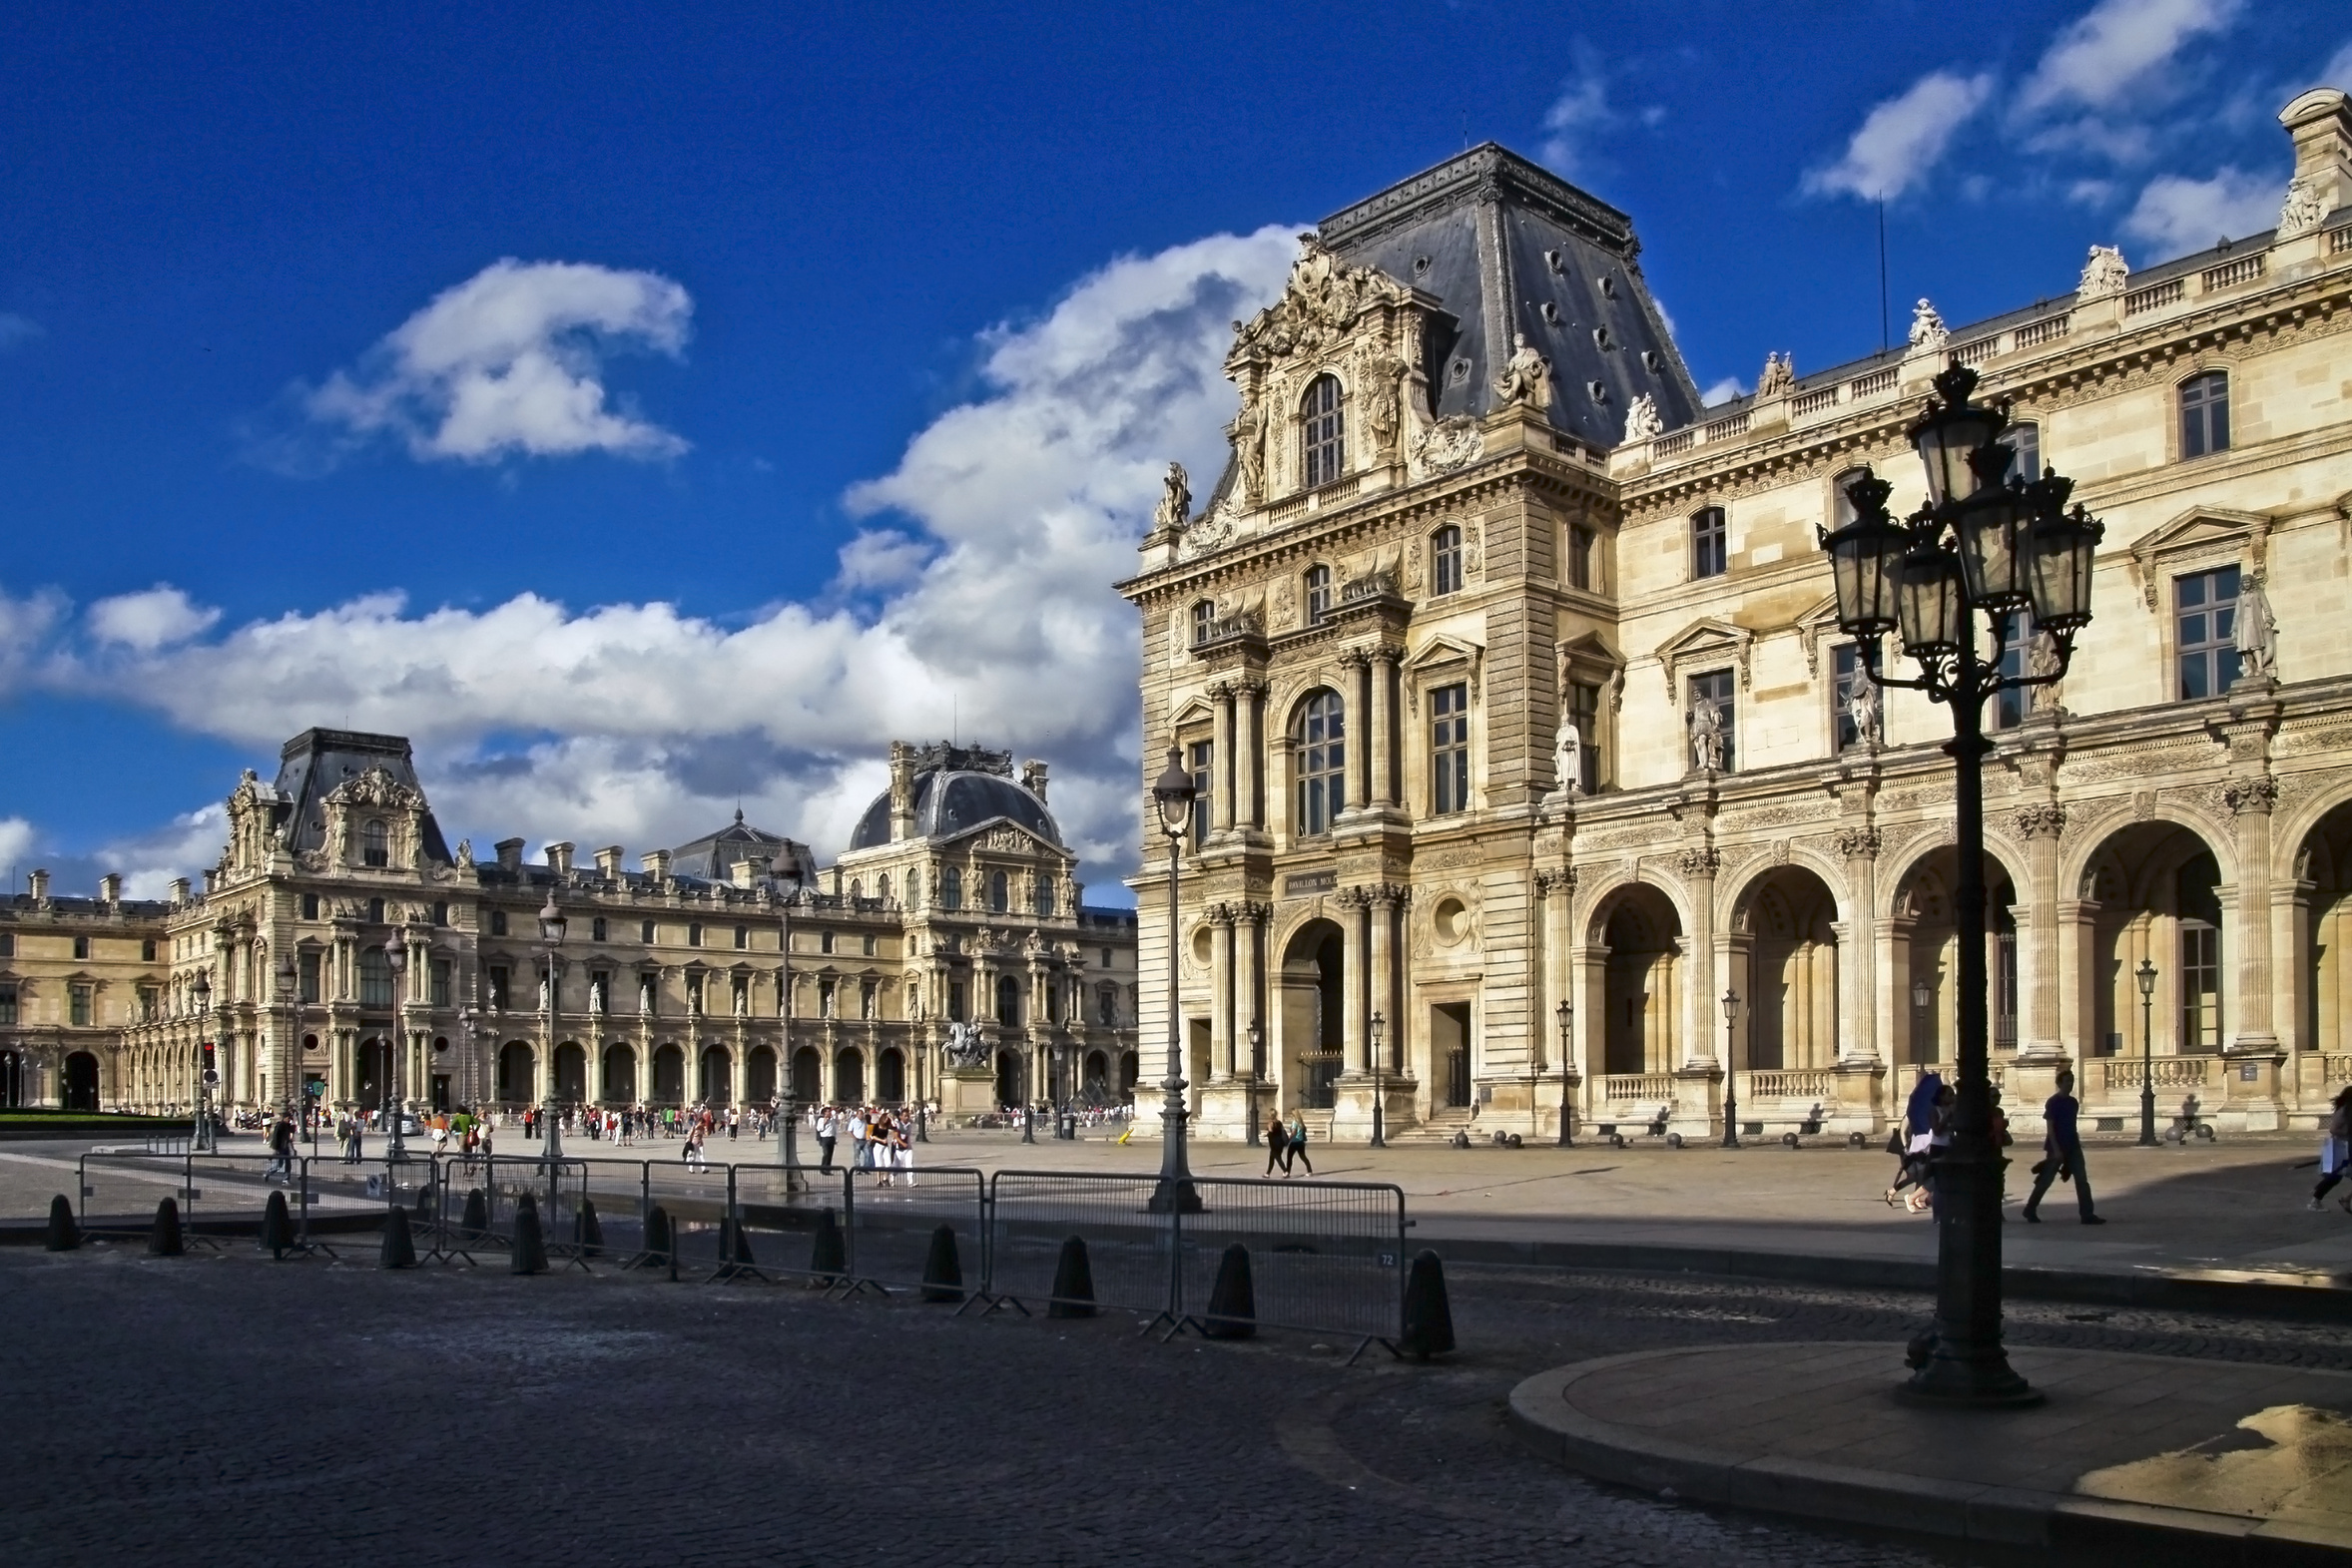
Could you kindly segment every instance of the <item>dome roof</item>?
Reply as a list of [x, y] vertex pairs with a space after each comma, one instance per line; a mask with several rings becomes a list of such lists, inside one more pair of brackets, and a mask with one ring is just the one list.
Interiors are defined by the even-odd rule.
[[[991, 773], [941, 770], [919, 774], [914, 784], [914, 823], [911, 836], [921, 838], [951, 837], [995, 820], [1010, 820], [1059, 847], [1062, 843], [1057, 825], [1041, 799], [1013, 780]], [[852, 851], [890, 843], [890, 799], [885, 788], [862, 816], [850, 844]]]

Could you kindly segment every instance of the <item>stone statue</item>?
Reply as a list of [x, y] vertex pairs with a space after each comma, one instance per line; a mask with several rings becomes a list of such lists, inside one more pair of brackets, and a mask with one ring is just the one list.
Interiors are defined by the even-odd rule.
[[1719, 705], [1712, 698], [1701, 696], [1695, 704], [1688, 720], [1695, 767], [1702, 771], [1721, 771], [1723, 760], [1723, 730]]
[[1154, 531], [1181, 531], [1190, 519], [1191, 499], [1187, 474], [1181, 463], [1171, 462], [1164, 478], [1163, 495], [1154, 516]]
[[1950, 334], [1939, 313], [1928, 298], [1922, 297], [1917, 301], [1908, 339], [1909, 351], [1913, 353], [1935, 352], [1944, 349]]
[[945, 1053], [951, 1065], [964, 1068], [985, 1067], [988, 1063], [988, 1048], [977, 1024], [966, 1022], [956, 1022], [949, 1025]]
[[1244, 405], [1228, 432], [1233, 441], [1241, 476], [1244, 504], [1255, 504], [1264, 492], [1264, 413], [1254, 400], [1245, 400]]
[[2276, 230], [2276, 240], [2283, 241], [2297, 238], [2316, 229], [2327, 216], [2327, 207], [2316, 185], [2308, 178], [2299, 176], [2292, 179], [2287, 187]]
[[1581, 773], [1582, 748], [1580, 730], [1571, 714], [1563, 712], [1555, 737], [1554, 747], [1557, 766], [1558, 792], [1573, 795], [1582, 793]]
[[2247, 577], [2240, 586], [2233, 641], [2240, 657], [2241, 679], [2270, 683], [2276, 681], [2276, 623], [2259, 577]]
[[1878, 685], [1865, 669], [1857, 674], [1848, 692], [1848, 716], [1860, 744], [1875, 749], [1879, 739], [1882, 711]]
[[1652, 394], [1642, 393], [1633, 398], [1627, 410], [1624, 429], [1624, 440], [1628, 443], [1650, 439], [1663, 432], [1663, 422]]
[[463, 867], [473, 865], [473, 858], [469, 838], [460, 838], [454, 853], [454, 864]]
[[[2031, 677], [2058, 677], [2062, 667], [2062, 662], [2055, 634], [2038, 628], [2029, 644], [2026, 657], [2026, 673]], [[2032, 688], [2031, 709], [2036, 712], [2059, 712], [2060, 684], [2053, 679], [2047, 684]]]
[[1786, 395], [1793, 391], [1796, 383], [1793, 367], [1793, 353], [1785, 356], [1775, 352], [1768, 352], [1767, 360], [1759, 377], [1755, 393], [1757, 400]]
[[1394, 457], [1400, 420], [1398, 378], [1404, 368], [1401, 363], [1389, 358], [1375, 360], [1371, 368], [1371, 383], [1369, 394], [1368, 423], [1375, 438], [1377, 451], [1384, 456]]
[[1512, 351], [1494, 388], [1506, 404], [1523, 404], [1539, 411], [1547, 410], [1551, 400], [1549, 361], [1529, 345], [1522, 334], [1514, 333]]
[[2092, 245], [2078, 283], [2077, 301], [2087, 301], [2111, 297], [2124, 291], [2129, 272], [2118, 248]]

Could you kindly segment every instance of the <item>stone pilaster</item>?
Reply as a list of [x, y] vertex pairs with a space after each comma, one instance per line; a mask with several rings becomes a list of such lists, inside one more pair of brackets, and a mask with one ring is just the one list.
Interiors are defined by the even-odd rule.
[[2060, 979], [2063, 932], [2058, 911], [2058, 864], [2060, 840], [2067, 819], [2064, 805], [2046, 801], [2018, 809], [2015, 819], [2017, 830], [2027, 843], [2027, 885], [2028, 925], [2021, 955], [2027, 1012], [2018, 1053], [2020, 1060], [2061, 1058], [2067, 1053], [2060, 1033]]

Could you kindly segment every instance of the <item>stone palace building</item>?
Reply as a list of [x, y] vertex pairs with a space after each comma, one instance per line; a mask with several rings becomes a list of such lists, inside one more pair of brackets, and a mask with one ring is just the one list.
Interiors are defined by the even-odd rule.
[[[2139, 271], [2095, 248], [2074, 290], [1962, 326], [1920, 301], [1905, 346], [1811, 374], [1772, 354], [1753, 394], [1705, 408], [1644, 281], [1628, 217], [1489, 144], [1340, 211], [1307, 238], [1283, 298], [1237, 329], [1226, 369], [1242, 393], [1227, 466], [1198, 510], [1179, 469], [1125, 594], [1141, 613], [1146, 779], [1174, 748], [1203, 792], [1184, 855], [1176, 951], [1164, 935], [1167, 844], [1148, 828], [1140, 876], [1147, 1080], [1161, 1077], [1159, 1002], [1175, 963], [1185, 1066], [1203, 1133], [1233, 1138], [1271, 1106], [1300, 1107], [1342, 1139], [1365, 1137], [1376, 1094], [1392, 1130], [1555, 1135], [1565, 1107], [1583, 1132], [1719, 1134], [1727, 1086], [1749, 1133], [1879, 1134], [1923, 1067], [1951, 1068], [1955, 1011], [1951, 718], [1912, 692], [1870, 690], [1835, 622], [1821, 532], [1842, 522], [1843, 482], [1867, 464], [1914, 508], [1925, 482], [1906, 437], [1935, 373], [1957, 359], [2013, 412], [2017, 472], [2055, 465], [2105, 528], [2088, 626], [2062, 689], [1994, 704], [1987, 789], [1995, 1068], [2023, 1133], [2065, 1063], [2102, 1128], [2135, 1114], [2146, 1049], [2167, 1119], [2188, 1096], [2225, 1131], [2309, 1127], [2352, 1068], [2352, 132], [2346, 95], [2316, 90], [2280, 114], [2296, 160], [2277, 228]], [[2012, 619], [2000, 655], [2021, 670], [2041, 655], [2031, 624]]]
[[[736, 821], [678, 849], [649, 851], [631, 871], [618, 844], [577, 863], [572, 843], [552, 842], [534, 864], [514, 837], [478, 863], [466, 843], [446, 844], [401, 738], [310, 729], [285, 746], [275, 784], [248, 771], [228, 801], [230, 843], [199, 891], [183, 880], [166, 901], [127, 901], [110, 875], [93, 898], [56, 896], [40, 870], [25, 893], [0, 898], [0, 1104], [152, 1109], [190, 1106], [209, 1059], [223, 1105], [276, 1107], [298, 1092], [326, 1105], [521, 1106], [553, 1093], [566, 1104], [769, 1103], [789, 1079], [800, 1100], [933, 1102], [952, 1115], [1033, 1099], [1117, 1101], [1136, 1077], [1135, 915], [1088, 906], [1045, 798], [1047, 766], [973, 748], [892, 746], [889, 781], [836, 866], [820, 867], [806, 846]], [[550, 1011], [539, 912], [551, 896], [566, 918]]]

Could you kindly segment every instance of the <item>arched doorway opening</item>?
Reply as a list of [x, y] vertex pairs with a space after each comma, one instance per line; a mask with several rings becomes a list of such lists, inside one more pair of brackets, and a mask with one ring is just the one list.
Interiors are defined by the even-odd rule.
[[[1949, 1082], [1958, 1058], [1958, 940], [1952, 894], [1958, 880], [1957, 851], [1948, 845], [1924, 856], [1906, 871], [1896, 889], [1891, 933], [1896, 959], [1893, 1002], [1898, 1021], [1893, 1061], [1900, 1066], [1940, 1066]], [[2000, 1053], [2017, 1049], [2021, 1000], [2015, 882], [2010, 872], [1988, 851], [1985, 869], [1987, 888], [1986, 937], [1990, 1047], [1997, 1067]], [[1888, 1087], [1898, 1104], [1909, 1094], [1915, 1075], [1898, 1073]]]
[[1110, 1099], [1109, 1071], [1110, 1065], [1108, 1053], [1097, 1049], [1088, 1052], [1084, 1058], [1081, 1096], [1088, 1104], [1100, 1106]]
[[66, 1056], [63, 1068], [64, 1086], [64, 1110], [96, 1112], [100, 1109], [100, 1079], [98, 1058], [88, 1051], [75, 1051]]
[[357, 1050], [357, 1103], [362, 1110], [381, 1111], [385, 1109], [390, 1088], [390, 1055], [387, 1043], [379, 1039], [372, 1038], [361, 1041]]
[[602, 1055], [602, 1098], [605, 1103], [625, 1105], [636, 1099], [636, 1064], [634, 1048], [626, 1044], [609, 1044]]
[[775, 1099], [777, 1094], [777, 1062], [774, 1050], [762, 1044], [751, 1049], [747, 1064], [745, 1087], [745, 1099], [748, 1104], [763, 1105]]
[[1023, 1104], [1026, 1100], [1023, 1084], [1022, 1063], [1020, 1053], [1010, 1048], [998, 1050], [995, 1063], [995, 1095], [998, 1106], [1010, 1107]]
[[2295, 855], [2294, 872], [2299, 888], [2298, 929], [2302, 1035], [2308, 1071], [2316, 1071], [2320, 1082], [2304, 1081], [2311, 1097], [2333, 1093], [2340, 1082], [2326, 1071], [2352, 1053], [2352, 801], [2330, 809], [2305, 836]]
[[866, 1097], [865, 1063], [862, 1052], [855, 1048], [846, 1047], [837, 1051], [835, 1061], [835, 1102], [844, 1105], [862, 1104]]
[[805, 1104], [819, 1103], [823, 1098], [822, 1075], [822, 1055], [816, 1048], [804, 1046], [794, 1053], [792, 1064], [793, 1097]]
[[903, 1055], [896, 1047], [885, 1048], [880, 1053], [877, 1064], [877, 1079], [878, 1097], [882, 1102], [893, 1104], [903, 1103], [907, 1099]]
[[1285, 1097], [1296, 1106], [1328, 1110], [1334, 1103], [1334, 1086], [1344, 1067], [1344, 934], [1335, 922], [1319, 919], [1306, 922], [1292, 935], [1286, 947], [1279, 978], [1278, 1018], [1281, 1030], [1281, 1065]]
[[[2081, 883], [2086, 916], [2091, 920], [2088, 1054], [2119, 1059], [2099, 1066], [2086, 1088], [2085, 1100], [2139, 1091], [2143, 1028], [2154, 1057], [2210, 1057], [2220, 1053], [2227, 1005], [2218, 861], [2209, 843], [2189, 828], [2158, 820], [2127, 825], [2104, 840], [2087, 860]], [[2159, 1066], [2157, 1089], [2218, 1089], [2218, 1069], [2201, 1062]], [[2144, 960], [2156, 969], [2152, 1004], [2144, 1007], [2135, 972]]]
[[1606, 949], [1602, 989], [1603, 1027], [1602, 1070], [1607, 1076], [1667, 1073], [1678, 1066], [1684, 1043], [1679, 1039], [1678, 999], [1681, 985], [1682, 939], [1679, 917], [1666, 893], [1648, 884], [1635, 884], [1613, 895], [1598, 917], [1599, 945]]
[[706, 1046], [701, 1054], [699, 1066], [699, 1098], [705, 1105], [718, 1106], [729, 1104], [732, 1084], [732, 1061], [726, 1048], [716, 1045]]
[[660, 1103], [674, 1105], [683, 1103], [685, 1096], [685, 1064], [683, 1049], [675, 1044], [664, 1044], [655, 1051], [653, 1066], [653, 1098]]
[[516, 1105], [527, 1105], [535, 1100], [536, 1062], [531, 1046], [524, 1041], [508, 1041], [500, 1050], [497, 1067], [497, 1091], [500, 1102]]
[[1120, 1052], [1119, 1065], [1119, 1097], [1122, 1103], [1132, 1101], [1139, 1074], [1139, 1064], [1138, 1055], [1134, 1050]]
[[1839, 916], [1834, 894], [1820, 876], [1803, 866], [1778, 866], [1750, 885], [1733, 911], [1729, 987], [1744, 998], [1736, 1030], [1737, 1068], [1760, 1072], [1824, 1069], [1834, 1066], [1838, 1055], [1839, 952], [1834, 925]]
[[587, 1059], [585, 1049], [577, 1042], [563, 1042], [557, 1046], [555, 1059], [556, 1095], [559, 1101], [568, 1104], [577, 1104], [587, 1101]]

